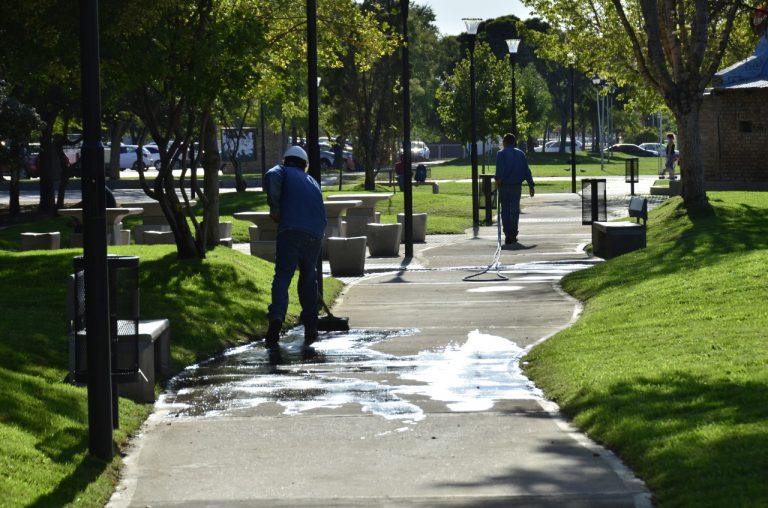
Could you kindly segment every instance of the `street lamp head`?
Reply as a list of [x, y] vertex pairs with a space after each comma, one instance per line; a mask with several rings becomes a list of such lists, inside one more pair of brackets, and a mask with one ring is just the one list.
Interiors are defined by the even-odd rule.
[[602, 80], [599, 75], [595, 74], [591, 79], [592, 84], [596, 86], [598, 86], [600, 85]]
[[476, 35], [478, 31], [479, 25], [483, 20], [479, 18], [462, 18], [465, 24], [467, 34], [472, 35]]
[[518, 52], [518, 48], [521, 41], [521, 39], [507, 39], [506, 41], [508, 48], [510, 54], [515, 54]]

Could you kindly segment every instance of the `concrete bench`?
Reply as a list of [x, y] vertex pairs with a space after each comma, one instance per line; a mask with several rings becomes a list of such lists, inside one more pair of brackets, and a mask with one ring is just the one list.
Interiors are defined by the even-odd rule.
[[630, 217], [636, 218], [638, 222], [592, 222], [592, 237], [593, 253], [600, 258], [608, 259], [646, 247], [646, 225], [639, 223], [640, 219], [647, 220], [647, 199], [633, 197], [630, 201], [629, 210]]
[[[170, 373], [170, 321], [167, 319], [139, 320], [138, 336], [139, 368], [140, 372], [136, 381], [118, 384], [118, 391], [119, 395], [141, 403], [153, 403], [155, 399], [155, 386], [159, 377], [167, 377]], [[78, 332], [77, 337], [74, 331], [74, 275], [69, 276], [67, 286], [66, 308], [69, 332], [68, 337], [69, 365], [70, 377], [74, 380], [76, 365], [87, 365], [86, 337], [83, 331]], [[122, 328], [118, 323], [118, 330]]]
[[367, 225], [367, 243], [369, 252], [372, 257], [395, 257], [399, 256], [399, 249], [401, 241], [402, 231], [402, 224], [380, 224], [372, 223]]
[[347, 238], [339, 237], [331, 237], [327, 239], [327, 244], [328, 256], [332, 276], [360, 276], [364, 275], [365, 265], [365, 256], [367, 240], [365, 236]]
[[61, 242], [60, 237], [60, 232], [25, 232], [21, 234], [21, 251], [40, 250], [56, 250], [60, 249]]
[[172, 245], [176, 243], [174, 234], [171, 230], [165, 231], [156, 231], [153, 230], [149, 231], [143, 231], [143, 243], [146, 245]]
[[[412, 214], [413, 240], [415, 242], [426, 242], [427, 220], [427, 214], [425, 213]], [[398, 213], [397, 218], [398, 223], [404, 224], [405, 213]]]

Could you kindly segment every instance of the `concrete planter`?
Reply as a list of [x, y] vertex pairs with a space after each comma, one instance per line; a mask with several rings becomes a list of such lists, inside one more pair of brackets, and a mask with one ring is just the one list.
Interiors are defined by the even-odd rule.
[[276, 258], [276, 241], [266, 240], [268, 241], [250, 241], [250, 251], [252, 256], [255, 256], [270, 262], [274, 263]]
[[[427, 214], [425, 213], [412, 214], [413, 222], [412, 220], [413, 228], [413, 242], [425, 242], [427, 227]], [[405, 213], [398, 213], [397, 217], [398, 223], [403, 224], [403, 237], [404, 235], [404, 221]]]
[[327, 239], [327, 250], [332, 276], [359, 276], [364, 275], [365, 261], [365, 252], [367, 240], [365, 236], [348, 238], [336, 237], [331, 237]]
[[402, 232], [402, 224], [374, 224], [367, 224], [368, 251], [372, 257], [395, 257], [399, 255], [399, 249]]
[[43, 233], [28, 232], [24, 233], [21, 233], [21, 251], [38, 250], [56, 250], [60, 249], [60, 232], [51, 232]]

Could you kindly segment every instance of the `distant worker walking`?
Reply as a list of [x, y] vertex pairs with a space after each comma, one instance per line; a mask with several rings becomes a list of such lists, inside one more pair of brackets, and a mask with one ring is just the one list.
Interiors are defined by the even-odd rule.
[[299, 271], [298, 294], [302, 310], [301, 321], [305, 328], [304, 347], [308, 348], [317, 338], [318, 302], [317, 263], [327, 222], [321, 189], [313, 177], [305, 173], [308, 162], [307, 154], [301, 147], [292, 146], [285, 152], [283, 164], [270, 169], [265, 175], [265, 188], [271, 216], [278, 225], [276, 248], [275, 271], [272, 286], [272, 301], [268, 309], [269, 328], [266, 337], [266, 345], [272, 363], [280, 362], [279, 336], [288, 306], [288, 289], [297, 267]]
[[523, 181], [527, 181], [530, 196], [534, 197], [534, 181], [525, 154], [515, 147], [516, 139], [512, 133], [506, 133], [503, 138], [503, 149], [497, 153], [495, 178], [501, 210], [501, 216], [506, 245], [517, 242], [522, 186]]

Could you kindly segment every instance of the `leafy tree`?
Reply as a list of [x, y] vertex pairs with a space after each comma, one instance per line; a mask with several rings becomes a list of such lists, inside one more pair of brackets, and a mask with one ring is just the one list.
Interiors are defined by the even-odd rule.
[[[507, 62], [496, 58], [487, 44], [481, 43], [475, 47], [475, 62], [477, 121], [477, 130], [478, 140], [494, 137], [511, 130], [512, 95], [511, 90], [511, 72]], [[437, 91], [438, 111], [445, 132], [451, 137], [467, 142], [471, 141], [470, 80], [470, 62], [468, 54], [454, 69], [452, 74], [445, 76], [443, 86]], [[523, 99], [525, 92], [523, 84], [517, 89], [518, 131], [525, 132], [530, 129]]]
[[17, 99], [9, 95], [9, 86], [4, 82], [0, 80], [0, 142], [0, 163], [9, 168], [10, 172], [10, 201], [9, 212], [12, 216], [20, 214], [19, 193], [19, 176], [20, 168], [23, 162], [24, 148], [30, 141], [34, 132], [38, 131], [45, 126], [34, 108], [22, 103]]
[[[266, 19], [263, 3], [234, 0], [208, 0], [155, 2], [147, 0], [110, 3], [110, 18], [117, 20], [105, 33], [105, 67], [111, 82], [123, 92], [131, 110], [137, 114], [158, 146], [161, 160], [157, 176], [150, 186], [141, 170], [141, 181], [146, 194], [159, 202], [174, 234], [180, 258], [204, 257], [206, 244], [218, 242], [218, 151], [212, 118], [216, 99], [227, 91], [247, 89], [257, 73], [258, 59], [265, 47]], [[203, 203], [205, 230], [201, 229], [190, 203], [193, 197]], [[205, 185], [199, 186], [196, 172], [198, 156], [203, 163]], [[177, 162], [182, 165], [182, 176], [177, 180], [172, 171]], [[195, 140], [200, 140], [203, 154], [192, 145]], [[137, 69], [151, 69], [153, 72], [138, 72]], [[190, 187], [193, 195], [186, 194]]]
[[62, 169], [53, 144], [54, 129], [61, 115], [71, 118], [79, 106], [79, 52], [77, 8], [73, 8], [73, 3], [61, 0], [0, 1], [0, 17], [2, 24], [0, 31], [0, 45], [3, 55], [0, 59], [0, 75], [14, 85], [13, 96], [34, 108], [45, 123], [40, 132], [41, 151], [39, 160], [40, 166], [40, 212], [55, 212], [55, 184], [61, 177]]
[[547, 119], [552, 109], [552, 98], [547, 86], [547, 82], [538, 72], [532, 63], [521, 68], [517, 77], [518, 84], [522, 89], [522, 94], [521, 99], [525, 107], [528, 121], [527, 128], [523, 129], [518, 128], [521, 138], [527, 140], [527, 145], [528, 151], [533, 151], [535, 141], [537, 134], [545, 131]]
[[398, 2], [394, 0], [375, 2], [367, 0], [360, 3], [358, 24], [347, 26], [350, 38], [357, 39], [357, 43], [335, 48], [338, 63], [325, 74], [329, 77], [328, 87], [332, 109], [329, 120], [337, 133], [352, 132], [355, 139], [355, 157], [365, 168], [365, 187], [373, 190], [375, 169], [391, 158], [391, 151], [396, 142], [400, 121], [400, 102], [397, 92], [397, 78], [400, 74], [399, 56], [395, 54], [399, 39], [395, 28], [398, 21]]
[[725, 0], [704, 1], [700, 0], [592, 0], [580, 3], [577, 9], [570, 0], [527, 0], [526, 4], [544, 17], [554, 26], [566, 27], [569, 35], [567, 46], [550, 38], [546, 49], [560, 61], [566, 61], [567, 51], [574, 51], [582, 70], [598, 70], [620, 82], [642, 82], [661, 96], [674, 115], [679, 129], [679, 144], [682, 164], [683, 200], [689, 210], [710, 210], [705, 190], [700, 146], [699, 119], [704, 90], [723, 61], [741, 3]]

